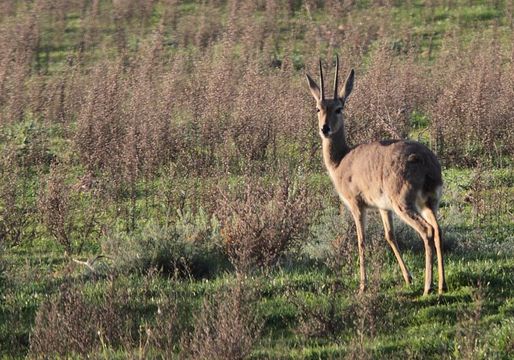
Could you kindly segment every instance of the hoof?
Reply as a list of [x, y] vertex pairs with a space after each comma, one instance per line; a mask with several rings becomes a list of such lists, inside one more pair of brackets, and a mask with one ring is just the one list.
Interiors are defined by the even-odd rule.
[[407, 279], [405, 279], [406, 283], [408, 286], [412, 285], [413, 279], [412, 275], [409, 272]]
[[445, 283], [442, 287], [439, 287], [438, 291], [438, 295], [441, 295], [448, 291], [448, 289]]
[[434, 293], [434, 289], [431, 287], [429, 288], [424, 290], [423, 295], [424, 296], [426, 296], [430, 294]]

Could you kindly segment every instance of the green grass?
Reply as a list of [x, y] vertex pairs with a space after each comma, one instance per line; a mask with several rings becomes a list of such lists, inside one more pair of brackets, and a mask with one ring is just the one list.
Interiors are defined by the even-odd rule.
[[[375, 296], [372, 309], [376, 313], [359, 326], [359, 314], [355, 312], [361, 301], [356, 292], [358, 285], [356, 257], [348, 258], [351, 275], [338, 276], [320, 261], [305, 254], [297, 258], [293, 255], [278, 269], [268, 274], [257, 274], [247, 281], [259, 291], [257, 309], [264, 322], [263, 334], [250, 358], [310, 359], [348, 356], [358, 341], [371, 358], [393, 358], [410, 357], [437, 358], [454, 356], [462, 341], [455, 333], [467, 330], [467, 322], [474, 324], [470, 331], [481, 339], [476, 350], [485, 357], [507, 358], [512, 355], [514, 302], [514, 268], [512, 228], [508, 213], [499, 212], [493, 216], [473, 215], [472, 205], [462, 200], [473, 184], [476, 174], [473, 170], [452, 168], [444, 170], [445, 188], [441, 209], [446, 247], [446, 268], [449, 291], [445, 295], [422, 297], [423, 259], [421, 240], [413, 233], [402, 234], [400, 241], [407, 264], [414, 277], [414, 284], [409, 289], [404, 286], [396, 261], [388, 249], [381, 261], [379, 291]], [[0, 270], [0, 332], [1, 356], [22, 357], [26, 354], [37, 310], [44, 301], [57, 295], [62, 284], [70, 283], [79, 288], [91, 301], [102, 296], [113, 281], [104, 275], [97, 277], [84, 268], [76, 265], [50, 237], [42, 237], [4, 251]], [[127, 276], [117, 276], [114, 281], [131, 294], [128, 311], [141, 323], [154, 321], [158, 302], [170, 293], [188, 301], [191, 307], [197, 308], [205, 297], [218, 291], [228, 284], [235, 284], [236, 278], [230, 268], [224, 267], [208, 279], [182, 278], [171, 279], [167, 276], [153, 276], [137, 273]], [[301, 334], [298, 329], [305, 310], [328, 311], [329, 304], [335, 299], [338, 305], [335, 315], [345, 322], [345, 327], [329, 337], [312, 337]], [[512, 194], [514, 184], [511, 170], [497, 169], [486, 173], [483, 187]], [[143, 218], [150, 219], [164, 215], [145, 206], [147, 196], [152, 196], [148, 189], [157, 189], [159, 181], [155, 185], [141, 184], [137, 203]], [[311, 188], [322, 191], [331, 185], [326, 175], [313, 174], [306, 178]], [[189, 216], [182, 219], [185, 233], [207, 225], [201, 215]], [[86, 259], [101, 250], [98, 243], [90, 243], [77, 258]], [[194, 179], [184, 179], [175, 186], [190, 187]], [[78, 210], [87, 207], [87, 199], [78, 199]], [[202, 186], [221, 180], [217, 179], [202, 179]], [[336, 294], [330, 288], [336, 282], [341, 284]], [[481, 310], [478, 318], [470, 316], [478, 306]], [[337, 215], [337, 210], [325, 214], [327, 220]], [[238, 184], [241, 180], [235, 177], [223, 180]], [[116, 264], [111, 263], [104, 274], [116, 269]], [[512, 200], [504, 198], [508, 208], [512, 208]], [[328, 224], [320, 223], [320, 230], [328, 229]], [[322, 241], [309, 246], [324, 246]], [[369, 327], [375, 330], [368, 334]]]
[[[444, 170], [445, 190], [441, 207], [444, 235], [447, 240], [446, 267], [449, 291], [445, 295], [422, 297], [423, 261], [421, 242], [414, 233], [403, 234], [400, 240], [406, 262], [414, 277], [414, 284], [409, 289], [404, 286], [396, 261], [388, 249], [381, 261], [379, 291], [373, 301], [374, 315], [365, 321], [366, 325], [359, 325], [359, 315], [354, 308], [359, 306], [357, 268], [357, 258], [349, 258], [351, 274], [341, 278], [320, 262], [304, 254], [304, 259], [292, 257], [278, 269], [266, 275], [259, 273], [247, 281], [259, 291], [258, 311], [264, 322], [263, 334], [250, 358], [308, 359], [347, 356], [354, 349], [357, 340], [372, 359], [410, 357], [435, 358], [454, 356], [462, 340], [455, 333], [467, 329], [466, 322], [473, 321], [472, 332], [481, 338], [476, 348], [484, 357], [507, 358], [512, 355], [514, 302], [514, 268], [512, 227], [507, 214], [499, 212], [497, 222], [506, 228], [500, 233], [496, 225], [486, 226], [490, 218], [473, 218], [472, 206], [462, 200], [476, 175], [471, 169], [454, 169]], [[47, 236], [4, 251], [0, 276], [0, 339], [2, 355], [21, 357], [26, 354], [37, 310], [43, 302], [59, 293], [62, 284], [71, 282], [92, 300], [103, 295], [112, 282], [111, 278], [96, 277], [63, 255], [61, 247]], [[224, 286], [235, 283], [235, 275], [226, 267], [208, 279], [171, 278], [134, 273], [129, 276], [118, 276], [114, 281], [130, 293], [130, 313], [142, 322], [154, 322], [158, 302], [166, 295], [173, 294], [188, 301], [191, 307], [198, 307], [205, 296], [216, 293]], [[298, 329], [305, 309], [328, 311], [328, 306], [335, 298], [338, 305], [335, 315], [345, 321], [345, 327], [329, 337], [311, 337], [301, 334]], [[492, 186], [497, 190], [511, 192], [513, 187], [512, 172], [503, 169], [487, 172], [485, 187]], [[314, 174], [307, 179], [311, 187], [323, 189], [331, 185], [325, 175]], [[90, 244], [78, 258], [87, 258], [100, 250], [97, 244]], [[204, 220], [192, 216], [183, 224], [202, 224]], [[341, 284], [336, 294], [330, 288], [336, 282]], [[477, 307], [481, 310], [478, 318], [470, 316]], [[177, 185], [190, 186], [190, 181], [185, 179]], [[138, 197], [149, 196], [148, 191], [140, 191]], [[88, 205], [82, 198], [79, 208]], [[336, 216], [338, 212], [329, 212], [326, 216]], [[145, 216], [162, 216], [157, 212]], [[367, 334], [369, 325], [375, 330]], [[239, 182], [237, 178], [224, 180]]]
[[[405, 288], [394, 256], [388, 248], [378, 264], [370, 265], [369, 274], [379, 270], [378, 282], [368, 298], [358, 297], [358, 264], [354, 252], [346, 258], [345, 269], [335, 273], [326, 263], [330, 253], [330, 243], [338, 233], [333, 228], [339, 227], [338, 200], [320, 162], [318, 168], [305, 170], [302, 144], [290, 142], [277, 149], [281, 158], [288, 158], [290, 168], [301, 169], [296, 181], [306, 182], [313, 194], [322, 195], [326, 205], [319, 222], [306, 233], [300, 252], [288, 254], [278, 268], [249, 276], [244, 283], [257, 291], [256, 312], [263, 321], [263, 330], [249, 358], [254, 359], [318, 359], [350, 357], [358, 350], [366, 357], [378, 359], [433, 358], [461, 358], [469, 350], [479, 358], [509, 359], [514, 357], [514, 224], [511, 217], [514, 204], [514, 174], [510, 165], [486, 170], [452, 168], [444, 169], [445, 188], [440, 213], [445, 240], [448, 292], [442, 296], [422, 296], [424, 260], [421, 239], [398, 223], [399, 241], [407, 264], [414, 277], [414, 285]], [[57, 299], [66, 285], [78, 289], [91, 304], [98, 304], [113, 285], [129, 294], [124, 309], [134, 320], [136, 328], [156, 322], [160, 305], [171, 296], [185, 302], [191, 312], [184, 321], [191, 327], [204, 299], [239, 282], [232, 269], [221, 256], [215, 267], [212, 263], [219, 254], [210, 248], [190, 249], [179, 244], [169, 258], [191, 256], [213, 271], [207, 275], [163, 273], [149, 267], [126, 270], [119, 258], [104, 260], [95, 275], [71, 259], [86, 259], [116, 247], [106, 242], [111, 236], [120, 239], [117, 255], [126, 255], [129, 262], [138, 256], [128, 252], [135, 249], [149, 250], [144, 245], [176, 245], [165, 224], [173, 223], [180, 239], [198, 235], [199, 230], [213, 231], [206, 236], [211, 240], [219, 236], [219, 230], [193, 196], [201, 196], [221, 184], [240, 185], [245, 179], [238, 174], [197, 178], [180, 174], [179, 169], [163, 169], [153, 178], [136, 182], [133, 189], [120, 191], [115, 201], [105, 204], [96, 222], [109, 225], [109, 232], [87, 240], [79, 253], [66, 256], [64, 250], [38, 221], [37, 214], [31, 214], [30, 237], [20, 244], [0, 244], [0, 358], [22, 358], [27, 355], [38, 309], [47, 301]], [[349, 18], [334, 19], [337, 24], [360, 23], [381, 17], [391, 19], [391, 26], [400, 29], [390, 38], [371, 41], [385, 41], [401, 53], [408, 37], [420, 39], [416, 50], [425, 61], [424, 53], [431, 46], [435, 58], [443, 38], [457, 29], [463, 39], [472, 39], [487, 31], [511, 32], [503, 8], [498, 9], [483, 1], [454, 1], [451, 8], [437, 6], [431, 9], [423, 1], [399, 2], [393, 7], [371, 6], [371, 1], [358, 1]], [[85, 173], [65, 132], [75, 130], [56, 124], [43, 124], [30, 113], [19, 123], [2, 125], [0, 133], [0, 155], [12, 150], [24, 161], [35, 154], [40, 156], [37, 164], [28, 165], [23, 184], [18, 184], [24, 193], [20, 200], [35, 205], [43, 177], [48, 175], [50, 164], [56, 159], [70, 164], [67, 175], [70, 185]], [[66, 65], [68, 55], [76, 53], [86, 26], [78, 13], [65, 16], [63, 36], [59, 36], [49, 20], [42, 24], [41, 50], [36, 60], [46, 69], [40, 76], [58, 75]], [[308, 16], [304, 7], [296, 7], [290, 22], [282, 24], [275, 45], [279, 56], [286, 52], [282, 45], [292, 39], [293, 67], [303, 72], [305, 49], [309, 48], [302, 22]], [[108, 15], [110, 2], [102, 2], [104, 18], [99, 19], [97, 39], [85, 52], [82, 60], [86, 69], [115, 55], [114, 25]], [[125, 28], [129, 52], [136, 53], [157, 27], [165, 9], [155, 8], [145, 25], [133, 18]], [[87, 195], [77, 193], [71, 197], [73, 219], [75, 224], [73, 249], [77, 249], [87, 210], [94, 205]], [[331, 333], [307, 334], [302, 331], [302, 321], [312, 321], [313, 312], [343, 325]], [[426, 143], [429, 138], [426, 132], [430, 119], [423, 113], [414, 112], [410, 137]], [[123, 358], [137, 353], [138, 349], [104, 346], [91, 355], [96, 358]], [[184, 1], [178, 6], [179, 16], [197, 16], [202, 7], [195, 1]], [[163, 195], [168, 190], [182, 195], [181, 209], [170, 207]], [[325, 24], [331, 16], [325, 10], [312, 13], [315, 23]], [[194, 47], [180, 49], [166, 45], [164, 52], [196, 52]], [[191, 123], [193, 116], [186, 112], [176, 115], [178, 122]], [[177, 34], [165, 31], [165, 45], [173, 43]], [[371, 215], [370, 227], [377, 229], [378, 216]], [[385, 248], [380, 229], [374, 239]], [[225, 23], [228, 15], [224, 8], [222, 15]], [[256, 19], [263, 21], [262, 13], [257, 12]], [[270, 183], [276, 180], [270, 175], [265, 180]], [[132, 214], [137, 220], [130, 224]]]
[[[374, 322], [375, 334], [364, 336], [364, 346], [374, 358], [400, 357], [406, 354], [432, 358], [449, 356], [456, 346], [455, 332], [473, 308], [480, 306], [481, 314], [474, 325], [478, 334], [488, 334], [493, 330], [503, 335], [501, 339], [489, 338], [482, 345], [489, 353], [495, 349], [489, 342], [505, 342], [504, 351], [509, 351], [508, 346], [514, 340], [505, 327], [512, 327], [512, 317], [514, 313], [514, 258], [487, 256], [474, 259], [464, 254], [448, 254], [446, 264], [449, 292], [443, 296], [422, 297], [422, 253], [406, 252], [406, 260], [416, 279], [412, 288], [404, 288], [395, 263], [390, 257], [385, 265], [381, 276], [384, 280], [375, 307], [376, 317], [365, 321]], [[331, 293], [328, 285], [337, 279], [326, 269], [315, 267], [308, 268], [292, 267], [290, 269], [272, 273], [267, 276], [256, 276], [252, 281], [261, 293], [257, 308], [265, 321], [263, 340], [259, 343], [252, 358], [307, 359], [319, 356], [323, 358], [348, 353], [359, 329], [357, 315], [344, 313], [344, 309], [358, 305], [360, 299], [355, 293], [357, 282], [355, 278], [338, 279], [345, 288], [335, 295]], [[3, 355], [23, 355], [25, 350], [22, 344], [27, 344], [36, 311], [41, 302], [58, 291], [59, 285], [66, 279], [59, 271], [70, 262], [60, 257], [33, 253], [24, 255], [27, 262], [21, 266], [12, 267], [22, 254], [14, 254], [6, 260], [8, 273], [16, 270], [16, 276], [9, 274], [10, 284], [2, 287], [0, 339], [2, 344], [17, 344], [20, 348], [4, 349]], [[115, 280], [131, 294], [130, 305], [133, 313], [148, 319], [155, 317], [159, 296], [174, 292], [198, 305], [204, 296], [235, 280], [232, 274], [228, 273], [212, 280], [190, 281], [186, 280], [174, 281], [159, 277], [148, 279], [139, 275]], [[295, 332], [302, 314], [295, 304], [300, 303], [308, 309], [324, 308], [333, 296], [337, 296], [342, 313], [337, 315], [349, 319], [347, 327], [332, 340], [323, 338], [305, 338]], [[75, 268], [71, 273], [73, 281], [91, 299], [104, 293], [110, 282], [102, 279], [91, 281], [82, 268]]]

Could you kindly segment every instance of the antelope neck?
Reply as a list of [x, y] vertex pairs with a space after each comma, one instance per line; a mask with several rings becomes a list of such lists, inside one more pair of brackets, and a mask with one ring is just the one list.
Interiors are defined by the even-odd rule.
[[332, 134], [329, 138], [323, 137], [322, 140], [323, 156], [325, 164], [328, 170], [331, 171], [335, 170], [339, 165], [344, 156], [348, 153], [350, 149], [345, 140], [345, 135], [344, 126], [341, 126], [337, 132]]

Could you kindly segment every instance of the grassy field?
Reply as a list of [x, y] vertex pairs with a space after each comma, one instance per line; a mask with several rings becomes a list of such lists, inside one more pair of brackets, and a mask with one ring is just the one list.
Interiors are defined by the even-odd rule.
[[[30, 1], [8, 0], [0, 2], [0, 356], [4, 358], [87, 358], [304, 359], [431, 359], [514, 359], [514, 137], [513, 1], [322, 1], [38, 0]], [[356, 87], [345, 111], [350, 144], [386, 138], [411, 138], [428, 145], [438, 156], [443, 166], [444, 191], [439, 216], [443, 232], [448, 293], [423, 297], [423, 243], [409, 227], [395, 220], [398, 242], [415, 283], [405, 287], [399, 267], [384, 238], [378, 213], [371, 212], [367, 243], [369, 291], [359, 296], [357, 243], [353, 222], [340, 204], [323, 165], [315, 111], [304, 74], [315, 75], [319, 57], [329, 70], [336, 53], [340, 56], [343, 73], [356, 69]]]

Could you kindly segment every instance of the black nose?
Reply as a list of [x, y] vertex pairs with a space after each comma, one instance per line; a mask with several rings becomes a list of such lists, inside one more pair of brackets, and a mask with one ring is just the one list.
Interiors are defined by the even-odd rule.
[[330, 131], [330, 127], [326, 124], [324, 124], [321, 130], [324, 135], [327, 135]]

